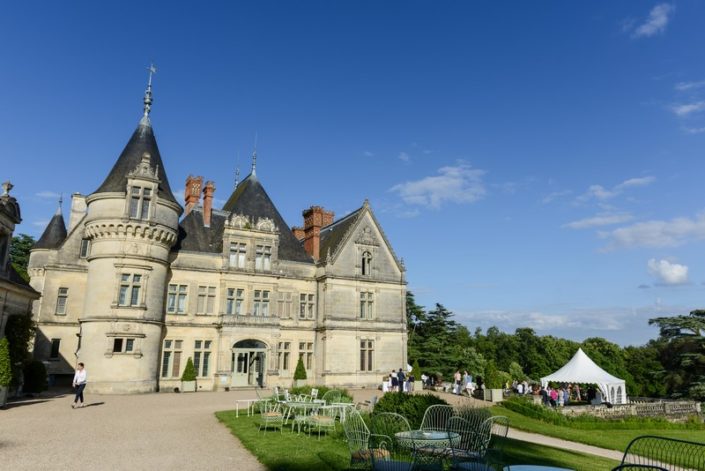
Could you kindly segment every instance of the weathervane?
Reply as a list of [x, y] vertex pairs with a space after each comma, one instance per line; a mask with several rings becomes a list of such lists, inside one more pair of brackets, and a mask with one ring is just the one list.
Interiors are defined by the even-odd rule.
[[150, 65], [147, 69], [149, 72], [149, 76], [147, 88], [145, 92], [144, 101], [144, 117], [147, 118], [151, 110], [151, 106], [153, 101], [152, 98], [152, 80], [153, 76], [157, 71], [156, 66], [151, 62]]
[[254, 142], [254, 148], [252, 156], [252, 168], [251, 173], [252, 175], [256, 175], [256, 169], [257, 149], [257, 145], [258, 135], [256, 132]]

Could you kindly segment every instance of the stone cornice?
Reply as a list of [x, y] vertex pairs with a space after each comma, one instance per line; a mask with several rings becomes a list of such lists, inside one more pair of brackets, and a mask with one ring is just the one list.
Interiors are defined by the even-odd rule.
[[174, 230], [165, 226], [136, 220], [97, 220], [86, 223], [85, 228], [85, 233], [92, 239], [140, 239], [154, 241], [170, 248], [176, 241], [178, 233]]

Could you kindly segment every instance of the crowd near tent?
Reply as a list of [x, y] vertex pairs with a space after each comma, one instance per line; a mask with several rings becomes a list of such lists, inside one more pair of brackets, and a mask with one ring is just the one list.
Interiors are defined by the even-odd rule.
[[601, 391], [604, 401], [614, 404], [623, 404], [627, 402], [626, 394], [625, 381], [614, 376], [608, 373], [601, 368], [592, 360], [579, 348], [578, 350], [568, 363], [555, 372], [547, 376], [541, 378], [541, 382], [542, 386], [546, 386], [549, 382], [570, 383], [581, 383], [596, 384]]

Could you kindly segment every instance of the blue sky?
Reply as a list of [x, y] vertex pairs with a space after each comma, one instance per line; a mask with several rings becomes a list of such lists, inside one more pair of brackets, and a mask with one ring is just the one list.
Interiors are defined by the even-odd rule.
[[57, 194], [90, 193], [99, 186], [138, 123], [149, 61], [156, 63], [152, 120], [172, 188], [179, 194], [188, 173], [216, 180], [216, 197], [223, 202], [232, 190], [236, 164], [247, 174], [254, 137], [258, 133], [258, 175], [289, 224], [301, 225], [301, 210], [317, 203], [343, 216], [369, 199], [390, 241], [407, 266], [409, 285], [421, 305], [445, 304], [469, 328], [496, 326], [510, 332], [521, 326], [578, 340], [599, 335], [621, 344], [641, 344], [658, 333], [646, 324], [649, 317], [683, 313], [705, 306], [705, 198], [699, 195], [704, 173], [705, 122], [705, 3], [685, 0], [673, 3], [653, 2], [326, 2], [210, 2], [207, 7], [193, 2], [123, 2], [107, 5], [96, 2], [26, 2], [7, 5], [0, 19], [0, 49], [4, 67], [0, 79], [0, 178], [12, 180], [25, 219], [16, 231], [38, 236], [55, 209]]

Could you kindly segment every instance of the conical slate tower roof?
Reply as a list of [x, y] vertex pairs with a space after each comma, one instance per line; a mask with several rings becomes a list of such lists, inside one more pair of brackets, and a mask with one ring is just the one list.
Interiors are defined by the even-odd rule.
[[312, 259], [303, 248], [300, 242], [295, 237], [273, 203], [254, 173], [252, 173], [239, 184], [223, 207], [224, 211], [252, 217], [256, 220], [260, 218], [271, 218], [279, 230], [279, 258], [286, 260], [313, 263]]
[[50, 221], [39, 240], [33, 245], [33, 249], [57, 249], [66, 238], [67, 234], [66, 226], [64, 220], [61, 210], [61, 206], [60, 205], [55, 214]]
[[149, 153], [151, 157], [150, 161], [153, 168], [157, 168], [160, 181], [158, 189], [159, 197], [178, 204], [171, 190], [149, 118], [145, 116], [140, 121], [138, 126], [110, 172], [103, 183], [94, 193], [113, 192], [125, 192], [127, 184], [127, 175], [135, 169], [141, 161], [143, 153]]

